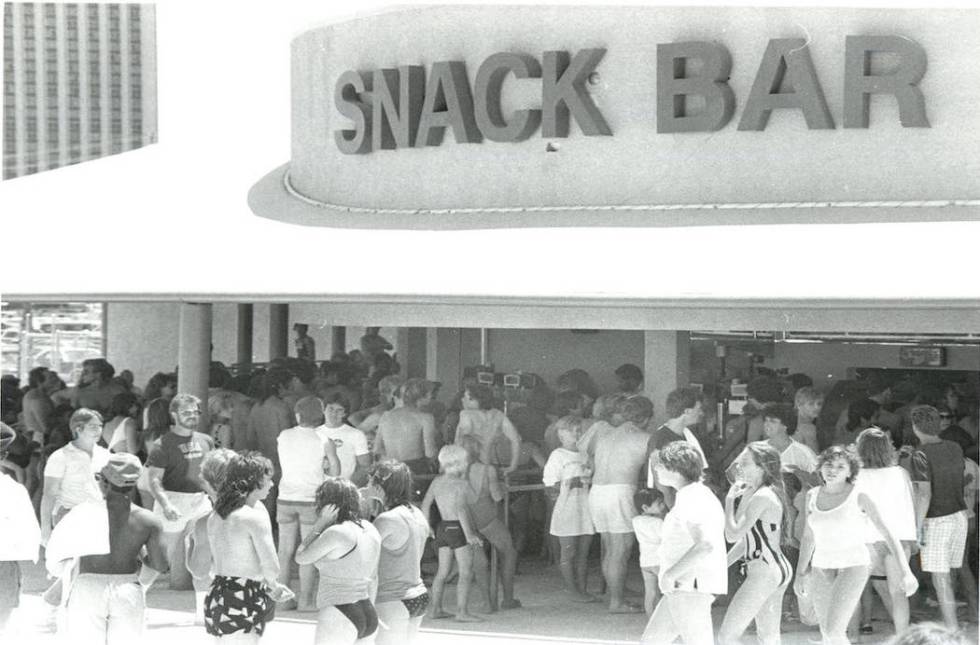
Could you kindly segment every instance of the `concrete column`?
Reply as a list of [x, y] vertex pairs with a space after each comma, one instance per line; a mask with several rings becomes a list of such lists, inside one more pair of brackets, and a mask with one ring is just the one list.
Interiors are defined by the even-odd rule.
[[440, 381], [439, 372], [439, 359], [441, 353], [439, 349], [439, 329], [435, 328], [426, 328], [425, 355], [425, 378], [430, 381]]
[[212, 336], [212, 305], [196, 303], [181, 303], [179, 321], [178, 392], [192, 394], [202, 399], [201, 431], [209, 427], [207, 408], [211, 340]]
[[252, 304], [239, 304], [237, 314], [237, 355], [236, 362], [242, 366], [246, 366], [251, 365], [253, 358], [253, 327], [254, 313]]
[[289, 340], [289, 331], [288, 320], [289, 308], [288, 304], [270, 304], [269, 333], [269, 361], [273, 360], [277, 358], [283, 358], [288, 356]]
[[686, 331], [644, 331], [644, 390], [654, 403], [654, 421], [659, 425], [666, 420], [664, 408], [667, 396], [673, 389], [689, 384], [690, 366], [690, 334]]
[[425, 378], [427, 371], [427, 348], [428, 336], [426, 328], [414, 327], [405, 329], [406, 343], [399, 348], [399, 357], [403, 370], [403, 374], [407, 377]]
[[443, 383], [440, 399], [447, 401], [456, 393], [461, 381], [463, 369], [468, 363], [464, 362], [463, 334], [461, 329], [453, 328], [437, 328], [428, 331], [435, 336], [435, 340], [428, 345], [429, 356], [427, 362], [427, 379]]
[[346, 327], [342, 326], [333, 326], [331, 330], [331, 341], [330, 356], [336, 353], [341, 352], [346, 353], [347, 349]]

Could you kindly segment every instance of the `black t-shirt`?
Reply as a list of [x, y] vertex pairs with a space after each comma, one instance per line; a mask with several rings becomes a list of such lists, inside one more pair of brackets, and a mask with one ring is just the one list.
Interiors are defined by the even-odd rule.
[[189, 436], [180, 436], [172, 432], [168, 432], [160, 438], [160, 444], [152, 449], [146, 463], [147, 467], [164, 468], [162, 484], [165, 491], [188, 493], [201, 492], [200, 479], [200, 465], [206, 453], [213, 449], [213, 441], [209, 436], [195, 431]]
[[911, 477], [914, 482], [929, 482], [931, 487], [931, 498], [926, 518], [943, 517], [965, 509], [964, 492], [964, 460], [962, 450], [958, 444], [945, 440], [938, 443], [923, 443], [915, 448], [911, 460]]

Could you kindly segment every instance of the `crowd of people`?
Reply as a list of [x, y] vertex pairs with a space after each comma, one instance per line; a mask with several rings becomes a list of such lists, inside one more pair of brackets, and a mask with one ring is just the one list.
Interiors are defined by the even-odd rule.
[[[763, 376], [750, 381], [745, 410], [716, 432], [714, 392], [690, 385], [669, 393], [658, 416], [636, 365], [616, 369], [617, 391], [602, 394], [585, 370], [569, 370], [551, 387], [539, 382], [521, 405], [502, 405], [499, 393], [469, 370], [449, 403], [439, 402], [439, 383], [402, 376], [390, 344], [371, 327], [359, 350], [318, 363], [306, 329], [297, 329], [297, 354], [236, 375], [219, 363], [212, 364], [207, 402], [177, 390], [177, 374], [158, 373], [140, 390], [125, 369], [119, 376], [105, 359], [86, 360], [78, 387], [67, 387], [50, 369], [34, 368], [24, 391], [4, 397], [3, 514], [17, 524], [0, 558], [0, 590], [19, 589], [18, 560], [36, 559], [41, 544], [53, 583], [44, 595], [65, 629], [95, 643], [131, 640], [142, 628], [146, 589], [163, 573], [171, 590], [195, 590], [199, 617], [210, 635], [256, 641], [278, 609], [317, 612], [316, 643], [412, 642], [423, 618], [484, 621], [497, 585], [503, 591], [499, 609], [520, 609], [513, 582], [518, 562], [534, 545], [557, 565], [570, 603], [604, 602], [609, 612], [648, 614], [641, 642], [738, 643], [752, 622], [760, 642], [778, 644], [785, 619], [815, 625], [825, 643], [849, 643], [849, 634], [870, 632], [876, 594], [898, 634], [916, 634], [909, 604], [934, 603], [938, 620], [954, 635], [960, 598], [976, 610], [976, 540], [977, 404], [956, 387], [923, 387], [902, 401], [893, 398], [900, 384], [873, 373], [845, 397], [823, 393], [804, 379]], [[625, 582], [636, 567], [644, 584], [642, 603], [635, 600]], [[0, 593], [0, 630], [18, 598]], [[715, 626], [711, 609], [718, 597], [728, 597], [723, 619]], [[421, 563], [430, 557], [436, 567], [429, 587], [423, 579]], [[601, 575], [589, 585], [590, 562], [597, 554]], [[490, 552], [499, 559], [495, 580], [487, 563]], [[455, 576], [455, 603], [445, 592]]]

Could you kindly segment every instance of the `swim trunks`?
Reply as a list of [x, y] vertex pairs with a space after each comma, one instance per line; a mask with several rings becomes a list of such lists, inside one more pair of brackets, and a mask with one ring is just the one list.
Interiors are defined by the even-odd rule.
[[363, 599], [353, 603], [338, 605], [333, 606], [344, 615], [357, 628], [357, 639], [359, 640], [367, 637], [376, 632], [378, 627], [378, 618], [374, 605], [367, 599]]
[[430, 597], [428, 591], [416, 597], [409, 599], [402, 599], [401, 601], [408, 612], [410, 618], [415, 618], [424, 615], [430, 603]]
[[204, 600], [205, 627], [208, 634], [219, 637], [239, 632], [263, 634], [270, 610], [274, 606], [265, 589], [264, 583], [257, 580], [238, 577], [229, 577], [218, 575], [214, 579], [210, 590]]
[[438, 525], [435, 532], [435, 537], [434, 544], [436, 548], [445, 547], [456, 549], [466, 546], [468, 542], [459, 521], [449, 520], [443, 520]]
[[633, 533], [632, 518], [638, 514], [633, 503], [633, 496], [637, 487], [627, 484], [606, 484], [604, 485], [593, 485], [589, 493], [588, 504], [595, 530], [600, 533]]

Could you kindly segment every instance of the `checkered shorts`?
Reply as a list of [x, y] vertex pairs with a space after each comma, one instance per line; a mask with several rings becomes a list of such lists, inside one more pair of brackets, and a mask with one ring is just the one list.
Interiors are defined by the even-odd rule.
[[967, 521], [965, 510], [949, 515], [931, 518], [925, 518], [923, 528], [923, 539], [924, 543], [920, 552], [922, 571], [942, 573], [961, 566], [963, 562], [967, 532]]

